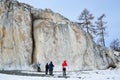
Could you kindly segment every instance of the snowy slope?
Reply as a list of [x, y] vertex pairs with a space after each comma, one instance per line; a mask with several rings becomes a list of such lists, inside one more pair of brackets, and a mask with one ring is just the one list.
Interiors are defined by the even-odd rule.
[[[15, 80], [13, 79], [18, 80], [120, 80], [120, 69], [116, 69], [112, 70], [108, 69], [109, 70], [101, 70], [87, 71], [73, 72], [67, 72], [67, 76], [70, 76], [67, 78], [59, 77], [57, 77], [62, 75], [62, 73], [60, 72], [54, 72], [54, 76], [46, 76], [42, 77], [38, 76], [27, 76], [13, 75], [4, 74], [0, 73], [0, 80]], [[25, 72], [25, 71], [22, 73], [27, 73], [32, 74], [30, 73], [35, 74], [33, 73], [38, 74], [42, 74], [44, 73], [30, 72]]]

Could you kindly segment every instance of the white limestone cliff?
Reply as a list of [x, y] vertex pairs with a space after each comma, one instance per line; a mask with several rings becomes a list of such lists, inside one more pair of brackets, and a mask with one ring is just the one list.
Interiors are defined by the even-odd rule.
[[0, 68], [3, 69], [15, 69], [13, 68], [18, 69], [23, 69], [29, 65], [27, 64], [31, 64], [32, 45], [31, 28], [31, 22], [32, 22], [29, 10], [28, 10], [22, 6], [16, 1], [10, 0], [0, 0]]
[[53, 62], [55, 66], [54, 70], [61, 70], [61, 64], [64, 59], [66, 59], [68, 63], [68, 70], [87, 70], [100, 69], [104, 69], [108, 68], [111, 64], [116, 66], [116, 60], [113, 54], [113, 51], [109, 49], [98, 46], [97, 46], [89, 35], [81, 29], [80, 25], [74, 22], [69, 21], [68, 19], [57, 13], [55, 13], [49, 9], [44, 10], [40, 9], [36, 9], [26, 4], [17, 2], [16, 0], [0, 0], [0, 69], [4, 69], [6, 70], [11, 69], [18, 70], [23, 70], [27, 68], [27, 67], [31, 67], [31, 65], [39, 63], [41, 64], [41, 69], [44, 70], [44, 68], [45, 64], [50, 62], [51, 61]]

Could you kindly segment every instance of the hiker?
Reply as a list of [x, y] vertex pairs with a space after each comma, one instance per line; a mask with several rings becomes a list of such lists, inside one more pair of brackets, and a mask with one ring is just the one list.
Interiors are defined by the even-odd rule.
[[41, 70], [40, 65], [42, 65], [38, 63], [37, 66], [37, 71], [40, 72], [41, 72]]
[[67, 63], [65, 59], [62, 64], [62, 66], [63, 76], [66, 76], [66, 71]]
[[52, 60], [49, 65], [49, 74], [52, 75], [53, 75], [53, 70], [54, 64], [53, 66]]
[[45, 68], [45, 73], [47, 76], [49, 68], [49, 67], [48, 63], [46, 63]]

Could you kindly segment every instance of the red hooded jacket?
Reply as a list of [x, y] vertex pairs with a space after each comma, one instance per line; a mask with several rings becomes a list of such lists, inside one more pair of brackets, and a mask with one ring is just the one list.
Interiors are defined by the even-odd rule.
[[66, 60], [64, 60], [62, 64], [62, 66], [64, 69], [67, 65]]

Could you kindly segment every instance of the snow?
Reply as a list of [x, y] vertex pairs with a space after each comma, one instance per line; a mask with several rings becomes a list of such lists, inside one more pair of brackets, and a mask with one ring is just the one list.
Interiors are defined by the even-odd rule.
[[120, 52], [114, 51], [114, 55], [119, 56], [120, 56]]
[[120, 61], [120, 52], [114, 51], [115, 58], [119, 61]]
[[[48, 76], [50, 75], [46, 76], [42, 76], [44, 77], [38, 76], [26, 76], [16, 75], [4, 74], [0, 73], [0, 80], [15, 80], [13, 79], [18, 80], [120, 80], [120, 68], [118, 69], [111, 69], [113, 70], [109, 69], [105, 70], [100, 70], [86, 71], [81, 71], [71, 72], [67, 72], [67, 76], [70, 76], [68, 78], [60, 77], [58, 76], [62, 76], [62, 72], [54, 72], [54, 76]], [[42, 72], [35, 72], [23, 71], [22, 73], [37, 74], [45, 74]]]

